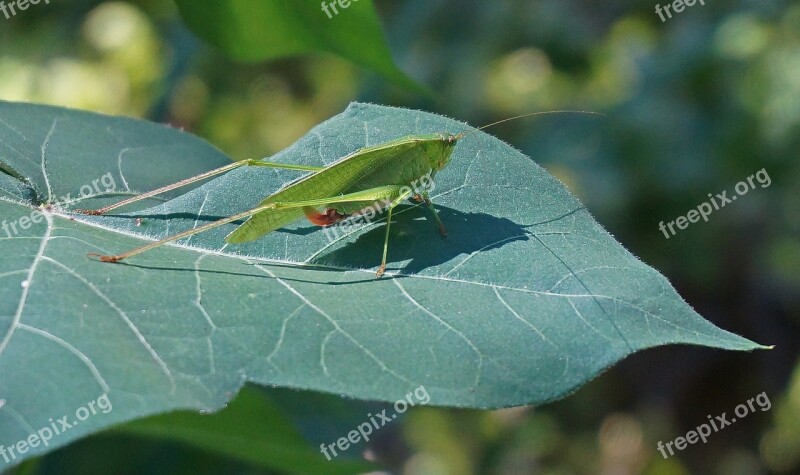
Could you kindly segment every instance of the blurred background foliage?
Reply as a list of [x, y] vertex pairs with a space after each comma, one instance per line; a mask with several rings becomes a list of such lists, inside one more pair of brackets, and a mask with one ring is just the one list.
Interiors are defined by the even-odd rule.
[[[567, 114], [525, 119], [499, 125], [489, 131], [517, 147], [561, 179], [626, 247], [665, 274], [694, 308], [717, 325], [776, 348], [772, 351], [743, 354], [685, 347], [662, 347], [629, 358], [568, 398], [542, 407], [481, 411], [433, 408], [416, 409], [352, 454], [376, 460], [397, 474], [729, 474], [800, 473], [800, 292], [800, 4], [787, 0], [746, 0], [698, 3], [663, 23], [654, 12], [655, 1], [523, 0], [374, 0], [397, 65], [433, 94], [421, 94], [334, 56], [322, 54], [246, 64], [233, 61], [189, 32], [171, 1], [52, 0], [0, 21], [0, 99], [59, 105], [150, 119], [191, 130], [238, 159], [269, 156], [290, 144], [316, 124], [340, 111], [353, 100], [425, 109], [480, 125], [517, 114], [546, 110], [577, 109], [605, 112], [606, 117]], [[196, 447], [113, 431], [89, 438], [15, 469], [20, 473], [268, 473], [270, 469]], [[315, 447], [340, 436], [380, 405], [272, 388], [264, 391]], [[664, 461], [655, 443], [670, 440], [765, 390], [774, 406], [768, 411], [755, 413]], [[657, 223], [674, 219], [764, 167], [773, 181], [667, 240]]]

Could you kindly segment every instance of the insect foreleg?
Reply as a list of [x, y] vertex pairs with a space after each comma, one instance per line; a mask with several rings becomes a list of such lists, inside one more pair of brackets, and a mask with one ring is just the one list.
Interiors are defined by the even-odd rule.
[[435, 208], [429, 196], [427, 191], [422, 193], [422, 199], [428, 208], [431, 212], [438, 226], [440, 234], [445, 238], [448, 236], [447, 231], [441, 220], [437, 210]]

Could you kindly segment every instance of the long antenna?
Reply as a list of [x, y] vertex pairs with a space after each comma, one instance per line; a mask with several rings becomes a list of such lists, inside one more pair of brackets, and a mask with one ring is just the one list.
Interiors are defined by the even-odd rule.
[[477, 128], [477, 130], [482, 130], [486, 128], [490, 127], [506, 122], [522, 118], [540, 115], [556, 114], [565, 113], [570, 113], [592, 115], [596, 115], [600, 116], [607, 117], [607, 115], [603, 113], [591, 111], [577, 110], [558, 110], [554, 111], [544, 111], [525, 114], [520, 115], [500, 120]]

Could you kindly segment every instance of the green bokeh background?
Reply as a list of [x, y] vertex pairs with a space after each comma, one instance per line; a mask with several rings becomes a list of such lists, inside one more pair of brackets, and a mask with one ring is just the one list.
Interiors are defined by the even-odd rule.
[[[320, 55], [253, 64], [235, 63], [188, 32], [171, 1], [106, 2], [50, 0], [7, 20], [0, 16], [0, 99], [53, 104], [167, 122], [198, 134], [238, 159], [271, 156], [354, 100], [423, 109], [478, 124], [536, 111], [574, 109], [603, 112], [606, 117], [571, 114], [548, 115], [501, 124], [489, 131], [522, 150], [564, 182], [617, 239], [646, 262], [664, 273], [691, 305], [714, 324], [776, 349], [767, 352], [735, 353], [702, 348], [664, 347], [630, 357], [566, 399], [542, 407], [484, 411], [430, 408], [414, 410], [363, 449], [368, 457], [401, 474], [729, 474], [800, 473], [800, 162], [800, 4], [786, 0], [705, 1], [662, 23], [654, 11], [656, 1], [520, 0], [375, 0], [398, 66], [433, 93], [427, 97], [332, 56]], [[196, 449], [115, 433], [97, 435], [15, 469], [17, 473], [265, 473], [251, 466]], [[314, 394], [300, 394], [275, 388], [267, 390], [313, 444], [331, 440], [361, 421], [375, 405]], [[764, 391], [773, 408], [757, 412], [665, 461], [656, 449], [657, 441], [669, 441]], [[772, 181], [666, 240], [657, 223], [673, 220], [696, 206], [763, 168]]]

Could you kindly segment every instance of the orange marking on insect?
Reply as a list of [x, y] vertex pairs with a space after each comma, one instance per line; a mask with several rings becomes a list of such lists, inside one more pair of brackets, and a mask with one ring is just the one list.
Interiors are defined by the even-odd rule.
[[326, 211], [321, 213], [312, 207], [307, 207], [303, 209], [306, 218], [312, 223], [319, 226], [326, 226], [334, 224], [347, 217], [342, 214], [332, 208], [327, 209]]

